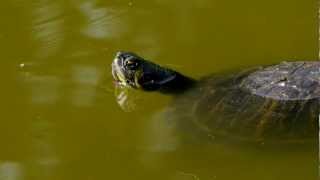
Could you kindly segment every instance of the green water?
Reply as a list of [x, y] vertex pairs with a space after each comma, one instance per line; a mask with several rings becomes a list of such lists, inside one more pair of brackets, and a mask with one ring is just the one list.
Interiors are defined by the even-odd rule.
[[188, 1], [150, 0], [117, 1], [81, 0], [2, 0], [0, 8], [0, 79], [2, 84], [0, 92], [1, 103], [0, 150], [0, 180], [20, 180], [24, 179], [37, 180], [71, 180], [125, 179], [212, 180], [251, 180], [317, 179], [318, 174], [317, 147], [299, 149], [275, 148], [269, 150], [217, 144], [180, 144], [172, 142], [164, 130], [154, 125], [153, 120], [157, 113], [169, 103], [171, 98], [154, 93], [135, 92], [139, 98], [133, 112], [124, 112], [117, 103], [112, 82], [110, 65], [116, 51], [121, 50], [130, 50], [156, 62], [169, 66], [196, 78], [214, 72], [260, 64], [269, 64], [287, 60], [316, 60], [318, 55], [318, 42], [317, 1], [282, 0], [256, 1], [251, 0], [237, 1], [208, 0]]

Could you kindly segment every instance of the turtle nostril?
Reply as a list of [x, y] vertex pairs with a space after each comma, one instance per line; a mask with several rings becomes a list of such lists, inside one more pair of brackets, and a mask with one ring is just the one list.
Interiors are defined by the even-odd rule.
[[123, 66], [123, 63], [125, 60], [126, 59], [125, 54], [123, 51], [118, 51], [116, 54], [115, 58], [116, 60], [117, 65], [119, 66]]
[[119, 51], [116, 55], [117, 58], [123, 61], [124, 61], [131, 56], [127, 53], [122, 51]]
[[117, 64], [120, 68], [123, 64], [123, 59], [119, 57], [118, 59], [117, 57]]
[[118, 51], [116, 54], [117, 59], [118, 58], [122, 56], [123, 53], [124, 55], [124, 52], [122, 51]]

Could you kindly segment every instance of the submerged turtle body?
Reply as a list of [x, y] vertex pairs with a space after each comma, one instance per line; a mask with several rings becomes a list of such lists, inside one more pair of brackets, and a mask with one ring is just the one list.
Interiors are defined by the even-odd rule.
[[209, 76], [198, 81], [192, 79], [172, 70], [165, 68], [143, 59], [135, 54], [120, 52], [113, 63], [113, 73], [115, 80], [125, 86], [151, 91], [159, 91], [168, 94], [173, 94], [176, 98], [166, 112], [166, 118], [170, 121], [177, 123], [178, 129], [182, 129], [185, 134], [201, 134], [209, 137], [251, 141], [265, 141], [304, 142], [311, 140], [316, 140], [318, 132], [318, 118], [320, 111], [320, 62], [311, 61], [299, 62], [284, 62], [280, 64], [263, 68], [261, 67], [234, 73], [227, 73]]
[[[200, 81], [196, 86], [177, 97], [169, 109], [167, 117], [171, 119], [179, 122], [179, 124], [188, 123], [183, 127], [191, 131], [196, 127], [199, 129], [198, 133], [212, 137], [219, 138], [219, 137], [237, 140], [256, 141], [289, 142], [304, 142], [310, 140], [316, 140], [318, 129], [318, 117], [320, 105], [320, 87], [319, 80], [310, 82], [312, 85], [317, 84], [317, 89], [302, 88], [294, 97], [295, 91], [290, 89], [289, 84], [283, 86], [282, 81], [267, 85], [263, 88], [270, 90], [263, 94], [258, 94], [262, 91], [260, 86], [254, 86], [266, 76], [260, 77], [261, 73], [266, 72], [262, 69], [254, 73], [239, 73], [233, 74], [212, 76]], [[308, 92], [310, 90], [309, 94], [304, 96], [304, 91]], [[318, 75], [320, 78], [320, 72], [318, 69]], [[312, 93], [318, 93], [318, 97]], [[276, 66], [271, 69], [277, 70]], [[320, 62], [317, 67], [320, 68]], [[297, 99], [298, 95], [302, 96]]]

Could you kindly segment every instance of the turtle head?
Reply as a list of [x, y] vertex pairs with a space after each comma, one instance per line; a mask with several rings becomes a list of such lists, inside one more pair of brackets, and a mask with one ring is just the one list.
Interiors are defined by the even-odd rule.
[[159, 91], [168, 92], [180, 90], [189, 86], [190, 86], [190, 82], [193, 82], [193, 80], [184, 76], [177, 72], [173, 70], [166, 68], [144, 59], [133, 53], [129, 52], [118, 52], [112, 64], [112, 74], [116, 83], [122, 86], [131, 87], [131, 88], [140, 89], [148, 91]]

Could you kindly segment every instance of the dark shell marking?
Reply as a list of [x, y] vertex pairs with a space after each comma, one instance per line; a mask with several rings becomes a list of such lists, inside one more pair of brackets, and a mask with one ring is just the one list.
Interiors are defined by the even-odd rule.
[[305, 100], [320, 97], [320, 62], [284, 62], [278, 65], [271, 66], [259, 71], [257, 71], [249, 75], [242, 83], [243, 88], [247, 89], [252, 93], [259, 96], [276, 99], [283, 100]]

